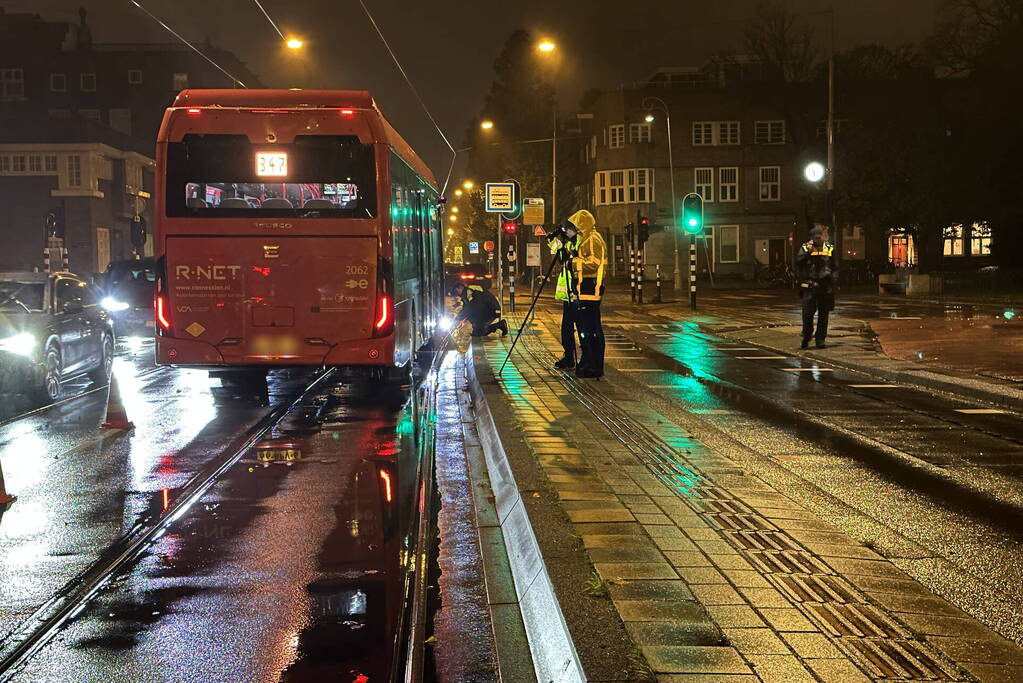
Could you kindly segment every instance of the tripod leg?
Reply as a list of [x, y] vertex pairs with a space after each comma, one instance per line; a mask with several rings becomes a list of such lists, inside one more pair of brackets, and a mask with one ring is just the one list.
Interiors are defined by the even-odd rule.
[[541, 283], [522, 322], [510, 348], [497, 374], [501, 375], [515, 347], [533, 312], [537, 302], [554, 269], [558, 262], [558, 259], [554, 258]]

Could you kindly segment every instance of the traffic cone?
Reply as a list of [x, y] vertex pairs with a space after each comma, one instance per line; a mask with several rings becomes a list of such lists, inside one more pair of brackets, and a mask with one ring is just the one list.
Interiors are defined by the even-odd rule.
[[2, 467], [2, 463], [0, 463], [0, 515], [9, 508], [12, 503], [16, 501], [16, 497], [8, 494], [6, 490]]
[[102, 423], [101, 428], [106, 429], [122, 429], [126, 430], [134, 428], [134, 424], [129, 420], [124, 407], [119, 390], [115, 374], [112, 373], [109, 386], [106, 420]]

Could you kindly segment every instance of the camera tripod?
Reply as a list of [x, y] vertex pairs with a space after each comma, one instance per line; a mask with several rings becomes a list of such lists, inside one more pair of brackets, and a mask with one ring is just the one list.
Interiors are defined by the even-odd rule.
[[[547, 270], [542, 281], [533, 298], [530, 306], [526, 314], [523, 319], [518, 331], [497, 375], [500, 376], [504, 369], [523, 331], [527, 325], [530, 317], [533, 313], [537, 302], [555, 267], [560, 263], [566, 265], [571, 261], [571, 257], [564, 263], [560, 257], [553, 258], [550, 266]], [[569, 299], [571, 302], [571, 287], [569, 287]]]

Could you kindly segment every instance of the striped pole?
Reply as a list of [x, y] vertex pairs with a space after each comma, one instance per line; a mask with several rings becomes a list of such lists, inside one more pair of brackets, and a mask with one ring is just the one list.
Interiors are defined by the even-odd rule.
[[632, 303], [636, 301], [636, 294], [635, 259], [634, 251], [630, 240], [629, 251], [629, 266], [630, 288], [630, 295]]
[[697, 288], [696, 284], [697, 270], [697, 262], [696, 235], [691, 234], [689, 244], [690, 266], [690, 303], [692, 312], [697, 310]]
[[659, 262], [655, 267], [656, 271], [656, 291], [654, 303], [662, 303], [661, 278], [660, 269], [661, 267]]
[[509, 285], [510, 307], [510, 312], [515, 312], [515, 278], [516, 254], [515, 254], [514, 248], [509, 250]]
[[637, 249], [637, 277], [638, 299], [638, 303], [644, 303], [643, 294], [644, 265], [643, 256], [643, 249], [641, 247]]

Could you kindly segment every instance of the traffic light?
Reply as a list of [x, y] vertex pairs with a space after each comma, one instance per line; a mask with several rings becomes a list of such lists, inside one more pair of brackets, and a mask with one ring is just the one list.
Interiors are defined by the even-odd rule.
[[702, 232], [704, 223], [704, 201], [701, 195], [694, 193], [689, 193], [683, 198], [682, 205], [682, 226], [685, 232], [692, 234], [698, 234]]
[[144, 247], [147, 239], [146, 228], [146, 220], [136, 214], [130, 222], [130, 240], [134, 248], [140, 253]]
[[522, 207], [522, 193], [520, 183], [514, 180], [508, 180], [504, 182], [512, 183], [513, 189], [512, 209], [510, 212], [502, 213], [501, 214], [502, 219], [512, 220], [516, 219], [521, 215]]
[[648, 219], [641, 215], [638, 219], [638, 236], [639, 244], [642, 245], [649, 239], [649, 230], [650, 228]]
[[512, 219], [505, 219], [502, 223], [502, 229], [506, 234], [511, 235], [515, 235], [517, 231], [517, 222]]

